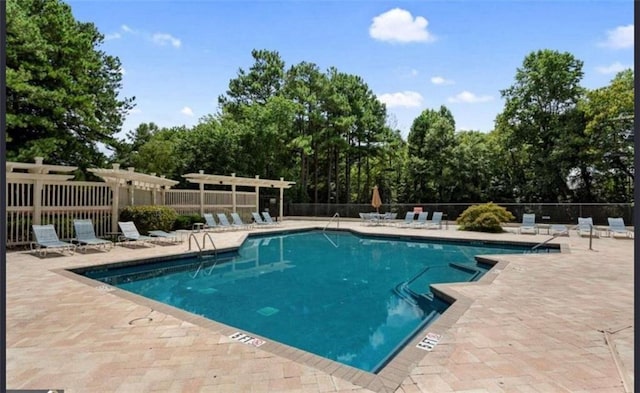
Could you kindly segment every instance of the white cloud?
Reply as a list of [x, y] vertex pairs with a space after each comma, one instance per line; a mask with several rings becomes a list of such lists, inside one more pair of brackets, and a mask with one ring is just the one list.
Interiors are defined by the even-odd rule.
[[172, 45], [173, 47], [178, 48], [181, 46], [181, 40], [176, 38], [169, 34], [165, 33], [155, 33], [151, 38], [153, 42], [157, 44], [162, 46], [168, 43]]
[[[157, 32], [159, 33], [150, 34], [144, 31], [140, 31], [123, 24], [121, 27], [121, 32], [123, 33], [135, 35], [140, 36], [144, 39], [150, 41], [159, 46], [170, 45], [176, 48], [180, 48], [182, 44], [181, 40], [171, 35], [172, 34]], [[120, 33], [116, 33], [112, 35], [115, 38], [119, 38], [122, 36]]]
[[107, 41], [118, 39], [119, 39], [122, 37], [120, 33], [116, 32], [117, 33], [109, 34], [105, 35], [104, 40]]
[[616, 62], [608, 66], [600, 66], [596, 67], [596, 71], [602, 74], [615, 74], [619, 72], [620, 72], [633, 67], [624, 65], [619, 62]]
[[128, 26], [123, 24], [121, 27], [122, 31], [129, 33], [137, 33], [136, 31], [132, 29]]
[[391, 93], [387, 93], [379, 95], [378, 98], [380, 101], [386, 104], [388, 108], [399, 107], [418, 107], [422, 105], [423, 99], [420, 93], [415, 92], [411, 91], [405, 91], [403, 92]]
[[448, 100], [451, 103], [478, 103], [487, 102], [493, 100], [493, 97], [485, 95], [486, 96], [478, 96], [468, 91], [464, 91], [453, 97], [449, 97]]
[[626, 26], [619, 26], [612, 30], [606, 32], [607, 37], [606, 41], [600, 43], [600, 46], [607, 47], [612, 49], [616, 49], [633, 48], [634, 44], [634, 26], [635, 25], [631, 24]]
[[428, 22], [426, 18], [420, 16], [414, 17], [407, 11], [399, 8], [395, 8], [373, 18], [373, 22], [369, 29], [369, 33], [372, 38], [383, 41], [403, 43], [416, 42], [427, 42], [434, 41], [435, 38], [427, 29]]
[[186, 116], [193, 117], [194, 115], [193, 110], [189, 107], [185, 106], [180, 112], [182, 114]]
[[444, 77], [439, 76], [435, 76], [430, 79], [431, 83], [435, 84], [436, 85], [446, 85], [453, 84], [456, 83], [452, 80], [445, 79]]
[[135, 114], [139, 114], [142, 113], [142, 110], [138, 108], [134, 108], [130, 110], [129, 109], [129, 114], [131, 115]]

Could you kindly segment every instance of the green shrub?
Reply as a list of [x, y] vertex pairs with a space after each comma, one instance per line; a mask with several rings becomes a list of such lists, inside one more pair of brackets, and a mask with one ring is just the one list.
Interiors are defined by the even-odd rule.
[[187, 215], [179, 215], [174, 222], [173, 227], [174, 230], [182, 229], [186, 229], [188, 230], [192, 229], [194, 223], [204, 223], [205, 219], [198, 214], [189, 214]]
[[174, 209], [169, 207], [152, 205], [154, 206], [129, 206], [122, 210], [120, 214], [120, 221], [133, 221], [140, 233], [146, 234], [151, 230], [162, 230], [167, 231], [171, 230], [178, 216], [178, 215]]
[[460, 231], [461, 230], [498, 233], [503, 231], [501, 224], [515, 219], [512, 213], [506, 210], [507, 209], [491, 202], [483, 205], [475, 205], [468, 208], [457, 218], [456, 222], [459, 226]]

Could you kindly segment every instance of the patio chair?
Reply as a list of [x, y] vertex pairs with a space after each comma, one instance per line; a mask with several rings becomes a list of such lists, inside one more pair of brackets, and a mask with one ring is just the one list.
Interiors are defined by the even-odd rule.
[[239, 227], [231, 224], [228, 219], [225, 213], [217, 213], [217, 215], [219, 223], [219, 227], [223, 228], [224, 229], [236, 229]]
[[150, 230], [149, 234], [151, 238], [156, 238], [164, 242], [174, 244], [178, 244], [182, 242], [181, 238], [177, 232], [171, 231], [173, 232], [168, 232], [161, 230]]
[[567, 226], [560, 224], [552, 224], [549, 229], [549, 234], [553, 236], [570, 236], [568, 227]]
[[633, 232], [627, 229], [623, 217], [616, 218], [608, 217], [608, 232], [610, 236], [615, 237], [618, 235], [624, 235], [624, 237], [631, 238], [633, 237]]
[[578, 217], [578, 224], [576, 227], [579, 236], [591, 236], [598, 237], [597, 230], [596, 232], [594, 227], [592, 217], [582, 218], [584, 217]]
[[359, 213], [359, 215], [362, 221], [362, 225], [366, 226], [371, 225], [378, 225], [380, 220], [379, 219], [379, 215], [376, 213]]
[[153, 241], [153, 238], [149, 236], [141, 235], [135, 225], [131, 220], [127, 222], [118, 222], [119, 227], [122, 233], [118, 238], [119, 241], [134, 243], [140, 243], [144, 245], [154, 245], [149, 242]]
[[231, 226], [235, 226], [241, 228], [245, 228], [250, 229], [254, 226], [252, 224], [248, 224], [243, 222], [241, 218], [237, 212], [232, 212], [231, 215], [233, 221]]
[[411, 226], [412, 222], [413, 223], [415, 215], [415, 212], [411, 211], [407, 211], [404, 220], [401, 222], [397, 224], [397, 226], [402, 227], [406, 227]]
[[530, 214], [524, 213], [522, 219], [522, 223], [518, 229], [518, 233], [520, 234], [527, 233], [538, 234], [538, 229], [535, 223], [535, 214]]
[[272, 225], [264, 220], [260, 215], [258, 212], [253, 212], [251, 213], [255, 224], [259, 226], [267, 226]]
[[45, 256], [49, 250], [57, 250], [61, 253], [67, 249], [72, 254], [75, 252], [76, 246], [75, 244], [60, 241], [53, 225], [49, 224], [50, 225], [32, 225], [33, 234], [35, 240], [30, 243], [30, 250], [37, 253], [41, 256]]
[[208, 230], [222, 230], [227, 229], [217, 224], [212, 213], [204, 213], [203, 216], [205, 220], [205, 223], [203, 229]]
[[270, 216], [270, 213], [266, 211], [265, 211], [263, 212], [262, 213], [262, 217], [263, 215], [265, 221], [270, 224], [278, 225], [281, 223], [273, 220], [272, 216]]
[[76, 237], [71, 240], [75, 242], [86, 251], [87, 247], [92, 246], [108, 251], [112, 249], [115, 245], [111, 241], [99, 238], [96, 236], [92, 220], [88, 219], [76, 219], [74, 222], [74, 226]]
[[419, 215], [415, 221], [411, 223], [409, 227], [417, 228], [426, 227], [427, 223], [428, 213], [428, 211], [424, 211], [417, 214]]
[[442, 222], [443, 212], [434, 212], [431, 221], [427, 222], [425, 225], [426, 228], [431, 229], [442, 229]]

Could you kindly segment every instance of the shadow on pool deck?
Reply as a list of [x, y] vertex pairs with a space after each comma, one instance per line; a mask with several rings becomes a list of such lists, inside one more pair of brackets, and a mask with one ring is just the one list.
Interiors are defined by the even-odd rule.
[[[272, 342], [258, 348], [231, 340], [232, 328], [108, 287], [71, 277], [59, 269], [183, 253], [188, 249], [186, 241], [180, 245], [132, 249], [117, 247], [112, 251], [42, 259], [25, 252], [10, 252], [7, 256], [7, 387], [14, 389], [60, 388], [68, 392], [104, 391], [109, 392], [184, 391], [247, 392], [251, 391], [344, 392], [362, 391], [434, 392], [463, 391], [624, 391], [624, 381], [633, 385], [633, 240], [603, 238], [593, 240], [593, 251], [588, 250], [589, 240], [572, 235], [554, 240], [569, 246], [571, 253], [498, 256], [499, 264], [478, 283], [439, 285], [438, 289], [458, 299], [429, 329], [443, 336], [431, 352], [414, 349], [420, 335], [377, 376]], [[369, 233], [437, 236], [456, 239], [540, 242], [548, 239], [548, 235], [487, 234], [446, 230], [428, 230], [362, 226], [357, 222], [341, 221], [340, 227]], [[218, 248], [238, 247], [248, 233], [264, 233], [267, 229], [212, 234]], [[324, 227], [327, 221], [285, 221], [283, 228]]]

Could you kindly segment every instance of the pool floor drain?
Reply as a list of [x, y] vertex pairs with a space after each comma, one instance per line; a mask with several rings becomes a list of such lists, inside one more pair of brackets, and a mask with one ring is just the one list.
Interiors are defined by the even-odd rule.
[[267, 317], [275, 314], [279, 312], [279, 309], [271, 307], [264, 307], [264, 308], [257, 310], [257, 313]]

